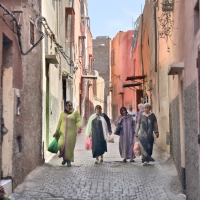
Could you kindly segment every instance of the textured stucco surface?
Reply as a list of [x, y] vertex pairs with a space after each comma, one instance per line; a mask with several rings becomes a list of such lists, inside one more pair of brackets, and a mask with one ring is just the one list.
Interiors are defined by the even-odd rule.
[[[95, 61], [93, 66], [95, 70], [96, 70], [99, 72], [99, 76], [103, 78], [105, 82], [104, 99], [104, 112], [107, 113], [107, 99], [108, 91], [110, 76], [110, 39], [109, 37], [105, 37], [101, 36], [103, 37], [98, 37], [95, 39], [93, 39], [93, 53]], [[106, 46], [101, 46], [101, 44], [103, 44]]]
[[179, 176], [181, 176], [181, 160], [180, 137], [180, 125], [179, 108], [179, 98], [177, 97], [171, 102], [170, 107], [170, 132], [171, 136], [170, 140], [171, 154], [174, 160]]
[[[21, 55], [16, 35], [0, 20], [0, 28], [1, 26], [0, 34], [5, 36], [0, 38], [0, 55], [3, 53], [7, 55], [5, 64], [8, 66], [5, 70], [13, 70], [13, 75], [7, 79], [11, 80], [10, 89], [7, 84], [3, 85], [3, 91], [7, 91], [8, 88], [10, 92], [7, 99], [11, 99], [10, 95], [12, 94], [12, 100], [7, 101], [5, 98], [3, 108], [10, 108], [8, 110], [9, 115], [14, 117], [13, 124], [11, 118], [9, 119], [5, 117], [5, 126], [11, 122], [13, 126], [7, 127], [10, 132], [5, 138], [9, 139], [11, 154], [10, 158], [11, 160], [7, 166], [7, 171], [12, 169], [10, 173], [6, 173], [5, 176], [11, 176], [13, 179], [13, 183], [14, 187], [23, 181], [25, 176], [42, 163], [41, 149], [42, 133], [42, 116], [41, 73], [41, 43], [27, 55]], [[31, 48], [29, 33], [30, 22], [34, 20], [40, 13], [40, 0], [28, 1], [11, 1], [3, 0], [1, 1], [10, 11], [12, 6], [24, 6], [24, 9], [20, 19], [22, 38], [22, 45], [24, 53]], [[3, 51], [2, 45], [4, 38], [9, 38], [9, 43], [11, 41], [13, 50]], [[17, 97], [15, 93], [16, 89], [19, 91], [20, 97], [20, 116], [16, 116]], [[35, 32], [35, 42], [39, 39], [39, 35]], [[4, 61], [1, 55], [0, 58], [0, 67]], [[2, 152], [5, 152], [6, 148], [3, 148]], [[33, 2], [35, 6], [31, 6]], [[4, 40], [7, 42], [8, 39]]]
[[188, 200], [196, 200], [199, 195], [199, 146], [197, 138], [198, 134], [198, 118], [197, 101], [197, 83], [195, 80], [192, 84], [187, 87], [184, 91], [184, 113], [185, 135], [185, 149], [186, 171], [186, 190], [188, 198]]

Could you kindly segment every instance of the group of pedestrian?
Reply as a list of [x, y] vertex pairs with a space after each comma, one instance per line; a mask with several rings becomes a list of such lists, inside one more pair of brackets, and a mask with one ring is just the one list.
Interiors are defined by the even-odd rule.
[[[128, 159], [132, 162], [135, 162], [134, 146], [136, 139], [140, 144], [140, 150], [142, 158], [142, 162], [145, 167], [150, 161], [155, 161], [152, 157], [153, 146], [154, 140], [154, 132], [157, 138], [159, 136], [158, 127], [156, 117], [151, 111], [151, 104], [139, 104], [138, 107], [139, 112], [138, 113], [133, 109], [131, 104], [127, 107], [121, 107], [120, 112], [120, 116], [118, 116], [115, 122], [116, 129], [120, 127], [119, 140], [119, 151], [120, 155], [123, 159], [123, 162], [126, 163]], [[72, 101], [66, 101], [66, 109], [61, 113], [56, 132], [53, 137], [58, 141], [59, 157], [63, 158], [62, 165], [68, 164], [67, 165], [69, 168], [74, 160], [74, 151], [76, 140], [77, 133], [81, 133], [82, 129], [81, 130], [82, 124], [81, 117], [79, 113], [73, 109]], [[95, 158], [95, 164], [98, 164], [99, 162], [103, 162], [103, 156], [106, 151], [107, 153], [107, 139], [112, 133], [111, 127], [111, 123], [109, 117], [104, 113], [102, 113], [102, 108], [99, 104], [95, 108], [95, 113], [90, 116], [86, 129], [86, 136], [91, 138], [92, 144], [92, 150], [93, 158]]]

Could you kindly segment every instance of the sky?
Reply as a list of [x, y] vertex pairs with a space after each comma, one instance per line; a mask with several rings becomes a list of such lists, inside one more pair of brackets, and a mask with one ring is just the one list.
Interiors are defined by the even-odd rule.
[[88, 8], [90, 20], [90, 24], [93, 37], [94, 39], [98, 36], [108, 36], [112, 38], [120, 31], [124, 31], [131, 30], [133, 26], [132, 20], [133, 21], [134, 21], [138, 18], [141, 13], [141, 9], [143, 9], [145, 1], [146, 0], [88, 0]]

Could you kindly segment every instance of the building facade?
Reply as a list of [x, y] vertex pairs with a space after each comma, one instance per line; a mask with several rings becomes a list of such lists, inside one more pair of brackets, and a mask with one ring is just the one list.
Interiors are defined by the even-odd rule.
[[140, 36], [137, 36], [137, 41], [134, 40], [134, 30], [129, 31], [125, 32], [120, 31], [116, 35], [111, 42], [111, 67], [112, 79], [111, 77], [112, 82], [111, 86], [112, 94], [112, 109], [113, 119], [115, 119], [119, 116], [120, 112], [120, 108], [123, 106], [127, 107], [131, 103], [133, 107], [137, 111], [137, 104], [141, 103], [141, 99], [143, 96], [143, 91], [141, 95], [143, 79], [136, 80], [140, 83], [136, 84], [134, 80], [142, 74], [140, 68], [140, 55], [139, 51], [140, 43]]
[[160, 148], [170, 153], [174, 160], [184, 190], [189, 200], [199, 199], [200, 175], [199, 176], [200, 167], [199, 160], [200, 150], [198, 141], [199, 129], [199, 52], [200, 35], [199, 28], [199, 1], [195, 0], [190, 1], [188, 0], [182, 2], [168, 1], [146, 1], [143, 15], [143, 19], [140, 24], [143, 44], [142, 54], [142, 58], [144, 66], [144, 73], [147, 77], [146, 87], [148, 98], [153, 106], [153, 112], [156, 114], [160, 131], [160, 137], [156, 142]]
[[[94, 70], [95, 70], [99, 72], [99, 76], [103, 78], [105, 82], [105, 88], [104, 95], [104, 99], [101, 100], [104, 101], [104, 108], [103, 112], [105, 113], [109, 113], [108, 112], [109, 105], [107, 101], [109, 95], [108, 90], [109, 92], [110, 82], [110, 48], [111, 42], [110, 44], [111, 39], [109, 37], [105, 36], [98, 36], [100, 37], [96, 37], [96, 39], [93, 39], [93, 52], [94, 62], [93, 66]], [[110, 116], [109, 116], [110, 118], [112, 117]]]
[[[23, 1], [19, 0], [15, 1], [7, 1], [2, 0], [0, 3], [0, 13], [1, 17], [0, 24], [0, 52], [1, 90], [0, 115], [1, 125], [5, 129], [1, 129], [1, 149], [0, 153], [1, 157], [1, 164], [2, 178], [9, 178], [13, 180], [14, 188], [17, 184], [21, 183], [26, 175], [43, 162], [42, 153], [42, 145], [41, 141], [42, 137], [42, 110], [41, 81], [42, 67], [41, 69], [42, 52], [41, 43], [34, 45], [42, 36], [35, 30], [34, 21], [37, 16], [41, 15], [41, 2], [36, 0], [28, 1]], [[32, 48], [32, 51], [28, 51]]]

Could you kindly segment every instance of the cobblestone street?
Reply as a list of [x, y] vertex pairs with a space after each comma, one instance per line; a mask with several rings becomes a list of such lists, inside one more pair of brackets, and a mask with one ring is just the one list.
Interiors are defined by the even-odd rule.
[[43, 200], [64, 199], [111, 199], [115, 200], [119, 199], [158, 200], [177, 200], [185, 199], [182, 193], [180, 184], [175, 167], [172, 161], [167, 154], [159, 150], [155, 145], [153, 158], [154, 157], [157, 161], [147, 167], [143, 167], [140, 159], [136, 159], [136, 163], [121, 163], [122, 160], [119, 155], [118, 146], [118, 138], [116, 135], [114, 144], [108, 143], [108, 153], [105, 154], [103, 163], [94, 166], [94, 160], [92, 157], [91, 151], [86, 151], [84, 148], [85, 136], [83, 132], [79, 137], [78, 135], [75, 153], [75, 161], [70, 169], [65, 166], [61, 166], [61, 159], [59, 159], [57, 155], [49, 162], [33, 171], [26, 179], [24, 183], [18, 186], [11, 197], [12, 200], [20, 200], [45, 199]]

